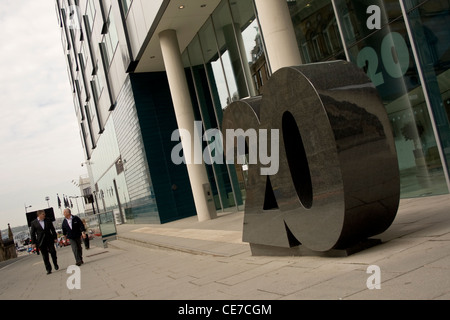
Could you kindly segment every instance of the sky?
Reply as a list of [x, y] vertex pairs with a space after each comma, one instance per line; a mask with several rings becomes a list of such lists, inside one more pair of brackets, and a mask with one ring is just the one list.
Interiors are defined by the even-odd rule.
[[[0, 230], [7, 229], [8, 222], [13, 227], [27, 224], [25, 207], [31, 205], [27, 212], [53, 207], [56, 217], [63, 217], [57, 203], [57, 194], [75, 196], [80, 195], [80, 190], [71, 180], [78, 181], [80, 176], [87, 176], [86, 166], [80, 166], [85, 161], [69, 82], [64, 53], [61, 42], [61, 35], [57, 20], [54, 1], [19, 0], [1, 0], [0, 9], [0, 186]], [[80, 198], [77, 203], [82, 206]], [[48, 196], [50, 201], [44, 200]]]

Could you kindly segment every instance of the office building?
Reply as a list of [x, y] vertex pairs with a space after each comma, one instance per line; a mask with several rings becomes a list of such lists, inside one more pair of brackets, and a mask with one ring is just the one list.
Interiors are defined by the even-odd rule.
[[[221, 164], [174, 164], [171, 155], [179, 141], [171, 135], [178, 129], [186, 129], [192, 136], [201, 121], [201, 132], [221, 127], [223, 109], [232, 101], [265, 93], [264, 85], [273, 73], [282, 67], [340, 59], [353, 62], [367, 73], [380, 94], [391, 122], [395, 139], [401, 176], [401, 197], [412, 197], [449, 193], [450, 127], [450, 32], [447, 25], [450, 20], [450, 3], [446, 0], [421, 1], [417, 0], [201, 0], [55, 0], [56, 8], [78, 122], [96, 208], [98, 212], [114, 211], [128, 223], [162, 223], [196, 215], [202, 220], [214, 218], [217, 212], [242, 209], [245, 201], [246, 166]], [[202, 151], [209, 146], [203, 140]], [[188, 139], [183, 139], [183, 147], [189, 143]]]

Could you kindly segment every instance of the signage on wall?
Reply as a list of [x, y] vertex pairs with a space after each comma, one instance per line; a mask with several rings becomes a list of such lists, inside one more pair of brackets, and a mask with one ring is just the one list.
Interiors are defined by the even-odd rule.
[[388, 75], [395, 79], [402, 78], [406, 73], [409, 67], [410, 61], [409, 51], [405, 40], [402, 35], [396, 32], [389, 32], [383, 39], [379, 48], [374, 48], [370, 46], [367, 46], [360, 50], [358, 54], [356, 64], [361, 68], [365, 69], [369, 77], [376, 87], [385, 83], [385, 75], [380, 71], [381, 63]]
[[370, 5], [367, 9], [366, 13], [370, 15], [366, 21], [366, 25], [369, 30], [377, 29], [381, 29], [381, 10], [379, 6], [375, 5]]
[[[403, 36], [397, 32], [389, 32], [382, 38], [381, 43], [363, 47], [359, 52], [356, 58], [356, 64], [365, 71], [373, 83], [376, 87], [383, 85], [386, 81], [385, 77], [389, 76], [395, 79], [402, 78], [406, 73], [409, 67], [410, 61], [409, 49]], [[369, 15], [366, 21], [366, 26], [368, 30], [381, 30], [381, 10], [379, 6], [375, 5], [370, 5], [365, 12]]]

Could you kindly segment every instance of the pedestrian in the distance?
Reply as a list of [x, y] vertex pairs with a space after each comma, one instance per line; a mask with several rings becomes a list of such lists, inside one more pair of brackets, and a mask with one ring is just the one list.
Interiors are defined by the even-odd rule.
[[[89, 250], [90, 246], [90, 242], [89, 235], [88, 235], [83, 239], [86, 250]], [[87, 224], [85, 219], [82, 219], [83, 224], [85, 228], [86, 231], [87, 229]]]
[[79, 266], [84, 263], [82, 253], [82, 238], [84, 239], [86, 237], [84, 224], [79, 217], [72, 215], [70, 209], [66, 208], [63, 213], [65, 218], [62, 224], [63, 235], [70, 239], [70, 242], [77, 266]]
[[31, 239], [32, 243], [33, 249], [36, 249], [36, 252], [41, 252], [46, 270], [48, 275], [52, 272], [52, 267], [49, 260], [49, 254], [51, 255], [55, 270], [59, 269], [57, 262], [57, 256], [55, 248], [55, 244], [57, 240], [57, 234], [52, 222], [48, 219], [45, 218], [46, 215], [44, 210], [38, 210], [37, 213], [37, 219], [32, 221], [30, 228]]

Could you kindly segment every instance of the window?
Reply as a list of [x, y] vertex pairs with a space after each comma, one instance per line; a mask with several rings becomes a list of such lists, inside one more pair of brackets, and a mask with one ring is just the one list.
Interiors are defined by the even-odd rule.
[[[90, 18], [86, 15], [83, 16], [84, 25], [86, 30], [86, 42], [85, 40], [86, 45], [84, 47], [83, 45], [85, 57], [87, 57], [89, 52], [90, 59], [92, 66], [92, 75], [95, 75], [97, 71], [97, 65], [94, 52], [92, 45], [92, 36]], [[86, 51], [88, 47], [89, 51]]]
[[79, 53], [79, 57], [81, 69], [83, 83], [84, 85], [85, 94], [86, 98], [86, 102], [90, 100], [90, 94], [87, 82], [85, 71], [86, 66], [85, 65], [86, 60], [84, 55], [82, 54], [84, 53]]
[[74, 93], [75, 91], [75, 86], [74, 82], [73, 67], [72, 58], [70, 52], [67, 54], [68, 70], [70, 78], [70, 82], [73, 90]]
[[308, 46], [307, 43], [304, 43], [300, 46], [302, 46], [302, 50], [304, 62], [307, 63], [311, 63], [311, 58], [309, 52]]
[[256, 90], [259, 90], [259, 87], [258, 78], [256, 74], [254, 74], [253, 77], [254, 82]]
[[93, 1], [94, 0], [88, 0], [88, 3], [86, 13], [88, 20], [88, 24], [87, 22], [86, 27], [88, 26], [90, 27], [86, 29], [89, 34], [92, 33], [94, 23], [96, 12], [95, 5]]
[[86, 132], [85, 127], [83, 121], [80, 125], [81, 129], [81, 136], [84, 147], [84, 149], [86, 153], [86, 159], [89, 160], [90, 160], [91, 156], [89, 150], [86, 137]]
[[352, 22], [349, 14], [347, 14], [343, 16], [344, 33], [345, 31], [346, 40], [350, 42], [351, 41], [355, 41], [355, 34]]
[[320, 36], [316, 35], [312, 37], [313, 46], [316, 58], [318, 60], [323, 57], [323, 55], [320, 47], [319, 38], [319, 37]]
[[[345, 59], [345, 55], [342, 49], [343, 48], [331, 0], [321, 0], [319, 1], [308, 1], [306, 6], [304, 1], [287, 1], [297, 40], [298, 47], [302, 58], [303, 63], [310, 63], [322, 61], [341, 59]], [[354, 31], [351, 22], [350, 17], [348, 17], [345, 25], [346, 36], [354, 38]]]
[[118, 45], [118, 36], [116, 27], [114, 19], [112, 13], [110, 13], [108, 19], [107, 23], [108, 27], [108, 32], [104, 35], [103, 42], [105, 44], [106, 54], [108, 65], [110, 65], [112, 61], [115, 51]]
[[124, 15], [126, 16], [132, 4], [132, 0], [121, 0], [122, 8], [123, 6]]
[[82, 103], [81, 102], [81, 96], [82, 88], [80, 85], [80, 84], [79, 80], [75, 80], [76, 95], [75, 93], [77, 104], [77, 109], [79, 109], [81, 113], [81, 120], [84, 120], [85, 118], [83, 110], [81, 107]]
[[99, 92], [101, 92], [102, 88], [100, 89], [99, 85], [100, 86], [97, 75], [96, 77], [95, 75], [90, 83], [93, 96], [93, 98], [95, 113], [99, 127], [99, 134], [103, 133], [104, 130], [100, 112], [99, 109]]
[[92, 149], [95, 149], [96, 147], [95, 139], [94, 139], [92, 127], [92, 120], [90, 108], [89, 104], [86, 104], [85, 107], [86, 119], [88, 127], [90, 139], [91, 139]]
[[104, 76], [102, 78], [102, 74], [101, 72], [97, 75], [93, 76], [92, 81], [91, 81], [93, 85], [92, 88], [94, 95], [95, 100], [98, 101], [100, 97], [103, 90], [104, 84], [103, 80]]
[[265, 85], [264, 84], [264, 78], [263, 74], [262, 69], [259, 69], [258, 72], [260, 83], [261, 86]]
[[105, 42], [104, 41], [100, 43], [99, 42], [100, 53], [102, 57], [102, 62], [105, 80], [107, 87], [111, 106], [109, 110], [110, 111], [114, 110], [116, 106], [116, 102], [115, 102], [111, 86], [109, 82], [109, 69], [110, 63], [106, 46]]

